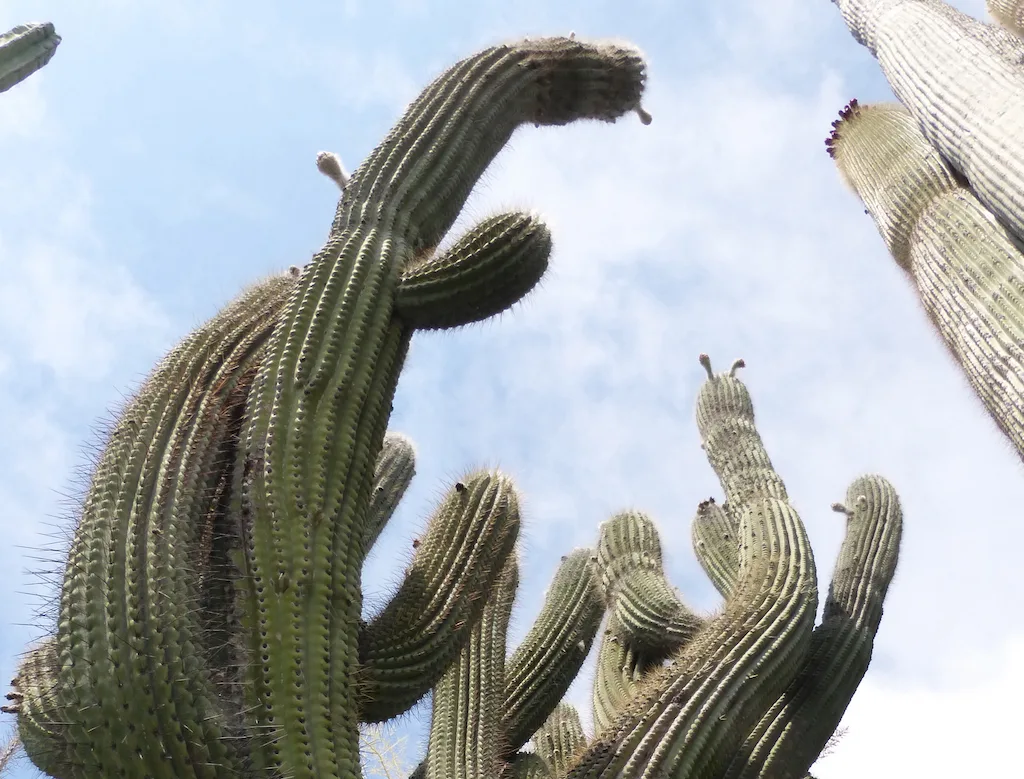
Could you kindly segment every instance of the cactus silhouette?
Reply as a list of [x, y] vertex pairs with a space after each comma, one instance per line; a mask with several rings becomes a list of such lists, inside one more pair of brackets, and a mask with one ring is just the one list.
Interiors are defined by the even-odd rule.
[[518, 522], [515, 492], [499, 474], [477, 473], [452, 487], [396, 596], [377, 617], [363, 623], [360, 575], [367, 549], [390, 512], [388, 491], [402, 492], [380, 457], [394, 391], [411, 336], [417, 329], [458, 327], [506, 310], [535, 285], [547, 266], [551, 240], [544, 225], [528, 213], [499, 214], [472, 228], [446, 252], [435, 251], [485, 168], [520, 124], [558, 125], [585, 118], [611, 121], [640, 107], [646, 66], [636, 50], [553, 37], [490, 48], [451, 67], [421, 94], [378, 148], [347, 178], [328, 241], [308, 266], [252, 288], [168, 355], [123, 412], [96, 467], [66, 563], [55, 635], [25, 657], [10, 697], [31, 759], [57, 777], [359, 777], [358, 722], [397, 716], [440, 681], [477, 625], [510, 552]]
[[0, 35], [0, 92], [6, 91], [47, 64], [53, 56], [62, 38], [56, 33], [52, 22], [19, 25]]

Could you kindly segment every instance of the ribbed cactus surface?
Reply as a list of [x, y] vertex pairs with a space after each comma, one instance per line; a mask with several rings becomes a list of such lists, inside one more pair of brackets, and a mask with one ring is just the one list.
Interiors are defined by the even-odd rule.
[[53, 56], [62, 38], [56, 33], [52, 22], [19, 25], [0, 35], [0, 92], [6, 91], [46, 65]]
[[842, 175], [865, 204], [892, 255], [912, 281], [932, 324], [962, 367], [973, 389], [1018, 453], [1024, 459], [1024, 293], [1024, 255], [1013, 235], [987, 210], [961, 176], [957, 175], [934, 147], [930, 145], [907, 110], [896, 104], [861, 106], [854, 102], [842, 112], [829, 141], [829, 149]]
[[1002, 51], [991, 28], [936, 0], [835, 0], [851, 33], [874, 54], [895, 95], [913, 116], [927, 139], [969, 183], [981, 202], [1019, 238], [1024, 239], [1024, 71]]

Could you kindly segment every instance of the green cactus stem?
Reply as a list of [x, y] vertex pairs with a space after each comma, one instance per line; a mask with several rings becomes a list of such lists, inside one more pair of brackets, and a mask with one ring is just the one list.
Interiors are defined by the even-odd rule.
[[526, 294], [546, 270], [551, 247], [551, 238], [547, 227], [531, 214], [509, 212], [485, 219], [447, 250], [412, 264], [403, 271], [395, 306], [396, 315], [408, 325], [417, 329], [447, 328], [482, 320], [507, 309]]
[[738, 525], [722, 505], [710, 499], [699, 504], [696, 515], [691, 525], [691, 535], [694, 552], [703, 569], [721, 595], [728, 600], [733, 593], [739, 576], [739, 560]]
[[865, 205], [894, 259], [910, 278], [931, 321], [997, 425], [1024, 459], [1024, 309], [1020, 303], [1024, 292], [1024, 255], [1008, 230], [997, 221], [926, 139], [907, 110], [896, 104], [861, 106], [854, 101], [841, 114], [827, 145], [840, 173]]
[[506, 665], [504, 716], [505, 739], [509, 750], [519, 749], [544, 722], [547, 715], [559, 702], [575, 679], [589, 653], [603, 616], [604, 605], [589, 549], [579, 549], [564, 558], [548, 590], [540, 613], [529, 631]]
[[[754, 468], [738, 468], [726, 458], [757, 454], [751, 442], [761, 442], [753, 425], [753, 407], [746, 389], [734, 375], [736, 366], [725, 376], [709, 375], [698, 396], [698, 421], [707, 454], [731, 500], [740, 509], [740, 574], [735, 594], [720, 615], [708, 621], [695, 638], [675, 654], [670, 665], [651, 671], [642, 689], [611, 728], [598, 735], [568, 775], [573, 779], [598, 779], [663, 775], [684, 779], [719, 775], [748, 734], [795, 677], [811, 639], [817, 602], [814, 561], [802, 523], [790, 504], [768, 492], [781, 486], [766, 456], [754, 456]], [[702, 354], [701, 363], [709, 370], [711, 362]]]
[[518, 567], [513, 555], [509, 560], [489, 598], [483, 612], [457, 662], [448, 669], [433, 693], [432, 718], [426, 764], [426, 779], [492, 779], [501, 776], [505, 763], [503, 756], [507, 751], [504, 741], [501, 717], [501, 702], [503, 698], [506, 634], [518, 583]]
[[836, 0], [844, 20], [856, 39], [871, 51], [898, 100], [907, 107], [929, 142], [968, 181], [980, 201], [1019, 238], [1024, 239], [1024, 74], [1020, 68], [1020, 43], [997, 28], [982, 24], [941, 2], [913, 0]]
[[19, 25], [0, 35], [0, 92], [6, 91], [46, 65], [53, 56], [62, 38], [56, 33], [52, 22]]
[[846, 503], [833, 506], [847, 518], [846, 534], [838, 556], [821, 624], [815, 629], [807, 657], [798, 675], [746, 740], [726, 775], [727, 779], [753, 779], [764, 776], [792, 779], [802, 779], [835, 731], [870, 662], [874, 639], [882, 617], [884, 599], [896, 569], [902, 532], [902, 513], [897, 495], [891, 484], [879, 476], [864, 476], [854, 481], [847, 490]]
[[451, 488], [432, 518], [398, 592], [378, 616], [365, 625], [359, 636], [361, 721], [381, 722], [407, 711], [435, 685], [459, 653], [473, 624], [478, 620], [485, 603], [517, 541], [520, 523], [518, 500], [510, 479], [494, 472], [476, 472]]
[[682, 602], [664, 576], [661, 545], [653, 521], [641, 512], [629, 511], [618, 514], [601, 525], [597, 551], [597, 562], [606, 599], [615, 618], [615, 625], [623, 630], [622, 636], [637, 653], [646, 657], [663, 657], [690, 641], [704, 622]]
[[555, 777], [562, 777], [567, 774], [573, 763], [586, 747], [587, 741], [576, 709], [568, 703], [559, 703], [532, 738], [536, 753], [542, 757]]
[[367, 554], [373, 546], [384, 527], [391, 518], [415, 474], [415, 451], [412, 441], [405, 436], [395, 433], [387, 433], [375, 466], [373, 487], [366, 519], [364, 538], [364, 550]]
[[[296, 292], [280, 318], [247, 409], [249, 425], [244, 438], [245, 474], [240, 485], [247, 540], [246, 557], [257, 663], [250, 690], [256, 728], [277, 734], [265, 753], [270, 767], [295, 778], [355, 775], [358, 770], [358, 660], [358, 630], [361, 606], [362, 527], [373, 471], [411, 331], [395, 309], [403, 271], [428, 258], [448, 231], [479, 176], [521, 123], [563, 124], [582, 118], [613, 120], [638, 106], [645, 79], [643, 59], [633, 50], [611, 45], [589, 45], [567, 39], [543, 39], [491, 48], [450, 68], [412, 104], [401, 121], [347, 182], [327, 244], [300, 276]], [[460, 286], [458, 273], [448, 301], [453, 310], [476, 312], [481, 285]]]

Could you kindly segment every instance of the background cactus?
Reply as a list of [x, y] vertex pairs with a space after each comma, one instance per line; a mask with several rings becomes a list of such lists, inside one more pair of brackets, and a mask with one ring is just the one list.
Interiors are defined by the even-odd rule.
[[19, 25], [0, 35], [0, 92], [6, 91], [47, 64], [53, 56], [62, 38], [56, 33], [52, 22]]
[[[1021, 307], [1024, 220], [1024, 81], [1019, 66], [1024, 60], [1024, 42], [1002, 29], [979, 22], [940, 2], [879, 2], [841, 0], [837, 3], [854, 36], [876, 56], [901, 105], [861, 106], [854, 101], [842, 111], [827, 145], [841, 172], [874, 219], [894, 259], [910, 277], [931, 320], [991, 416], [1024, 458], [1024, 401], [1021, 382], [1024, 311]], [[993, 15], [1014, 30], [1017, 3], [989, 2]]]

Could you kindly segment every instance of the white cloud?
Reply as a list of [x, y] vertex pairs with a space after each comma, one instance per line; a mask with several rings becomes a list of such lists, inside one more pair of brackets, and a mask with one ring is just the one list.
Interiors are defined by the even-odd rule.
[[850, 779], [868, 776], [883, 778], [904, 776], [943, 777], [1013, 775], [1020, 735], [1020, 701], [1024, 695], [1024, 635], [1018, 634], [985, 652], [969, 654], [947, 665], [936, 685], [905, 684], [890, 676], [870, 674], [861, 685], [843, 720], [848, 730], [831, 755], [822, 759], [813, 771], [820, 779]]

